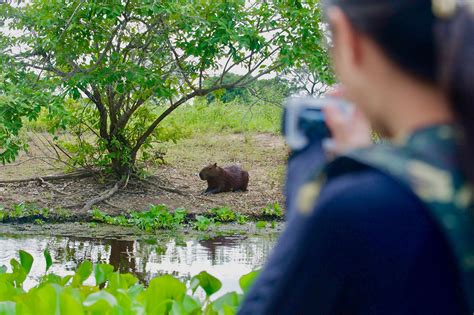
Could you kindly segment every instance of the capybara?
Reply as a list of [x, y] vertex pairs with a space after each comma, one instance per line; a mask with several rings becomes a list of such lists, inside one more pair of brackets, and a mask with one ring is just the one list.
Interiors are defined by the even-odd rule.
[[240, 191], [247, 191], [248, 184], [249, 180], [249, 173], [238, 166], [234, 165], [222, 168], [215, 163], [208, 166], [202, 169], [199, 175], [202, 180], [206, 180], [208, 184], [208, 188], [204, 192], [204, 194], [215, 194], [223, 192]]

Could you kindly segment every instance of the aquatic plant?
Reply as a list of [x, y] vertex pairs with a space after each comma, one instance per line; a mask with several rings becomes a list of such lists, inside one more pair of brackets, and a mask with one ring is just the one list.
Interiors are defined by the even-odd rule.
[[97, 208], [93, 209], [92, 214], [92, 219], [97, 222], [100, 222], [112, 225], [127, 226], [136, 226], [142, 230], [149, 231], [160, 229], [176, 229], [184, 224], [187, 214], [187, 210], [180, 208], [172, 211], [165, 205], [151, 205], [147, 211], [139, 212], [135, 211], [131, 212], [126, 216], [122, 215], [116, 216], [111, 216], [101, 211]]
[[[31, 270], [33, 263], [33, 257], [25, 251], [19, 251], [19, 262], [16, 258], [11, 260], [11, 273], [6, 266], [0, 266], [0, 314], [10, 315], [49, 314], [66, 314], [70, 315], [89, 314], [200, 314], [210, 315], [235, 314], [244, 296], [248, 291], [258, 275], [258, 271], [254, 271], [240, 278], [239, 283], [243, 293], [235, 292], [229, 292], [215, 299], [211, 299], [222, 287], [221, 281], [205, 271], [184, 282], [170, 275], [165, 275], [152, 279], [147, 287], [140, 283], [137, 278], [130, 274], [115, 272], [113, 266], [106, 264], [93, 265], [90, 261], [85, 261], [80, 264], [73, 275], [61, 276], [48, 272], [53, 263], [50, 253], [45, 249], [44, 255], [46, 263], [45, 274], [39, 280], [39, 284], [28, 290], [24, 289], [23, 284]], [[198, 289], [204, 293], [199, 295]]]
[[283, 217], [283, 211], [279, 203], [277, 202], [273, 203], [268, 204], [264, 209], [263, 207], [262, 211], [263, 215], [275, 218], [279, 218], [278, 219]]

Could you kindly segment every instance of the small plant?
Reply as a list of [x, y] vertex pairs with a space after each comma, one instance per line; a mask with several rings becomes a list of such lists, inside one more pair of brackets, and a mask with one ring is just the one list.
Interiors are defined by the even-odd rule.
[[33, 223], [37, 225], [43, 225], [44, 223], [44, 221], [40, 219], [35, 219]]
[[260, 221], [256, 222], [256, 227], [257, 229], [261, 229], [266, 228], [267, 224], [265, 221]]
[[211, 216], [212, 214], [216, 222], [232, 222], [236, 221], [236, 213], [235, 213], [228, 207], [217, 207], [219, 208], [214, 208], [210, 210]]
[[237, 213], [236, 215], [237, 221], [239, 224], [243, 225], [243, 224], [247, 223], [248, 219], [249, 218], [245, 215]]
[[112, 225], [125, 226], [136, 226], [142, 230], [149, 231], [160, 229], [175, 229], [181, 226], [184, 222], [188, 213], [184, 208], [179, 208], [172, 212], [164, 205], [151, 205], [148, 211], [140, 212], [131, 212], [128, 217], [123, 215], [113, 217], [103, 212], [96, 208], [92, 210], [92, 220]]
[[210, 227], [213, 223], [214, 222], [213, 219], [201, 215], [197, 215], [195, 219], [196, 220], [193, 224], [194, 229], [201, 231], [208, 231]]
[[268, 204], [262, 211], [264, 215], [276, 218], [282, 218], [283, 216], [283, 212], [278, 202], [276, 202], [274, 203]]
[[39, 220], [44, 221], [49, 218], [53, 217], [61, 219], [65, 218], [71, 214], [65, 210], [60, 209], [53, 211], [48, 208], [37, 208], [34, 204], [24, 203], [19, 203], [17, 204], [13, 204], [10, 209], [0, 208], [0, 222], [5, 222], [6, 220], [29, 219], [35, 223], [35, 220]]

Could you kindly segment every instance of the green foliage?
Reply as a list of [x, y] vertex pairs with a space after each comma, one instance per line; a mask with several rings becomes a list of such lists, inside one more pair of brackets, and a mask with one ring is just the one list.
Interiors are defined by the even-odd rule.
[[[208, 273], [204, 271], [195, 276], [189, 281], [183, 282], [170, 275], [161, 276], [151, 280], [147, 288], [140, 284], [137, 278], [130, 274], [123, 274], [114, 271], [112, 265], [98, 264], [94, 266], [86, 260], [79, 266], [74, 274], [63, 277], [50, 273], [41, 278], [36, 286], [28, 290], [23, 289], [23, 283], [30, 271], [34, 260], [27, 252], [20, 252], [21, 263], [14, 259], [10, 260], [12, 271], [8, 272], [6, 268], [0, 268], [0, 314], [10, 315], [49, 314], [80, 314], [84, 315], [105, 314], [186, 314], [204, 315], [236, 314], [244, 295], [236, 292], [229, 292], [212, 301], [208, 298], [220, 291], [222, 285], [221, 281]], [[241, 277], [239, 283], [245, 295], [259, 273], [255, 271]], [[207, 295], [203, 301], [195, 292], [198, 287], [202, 288]], [[96, 279], [96, 285], [89, 285], [83, 284], [92, 276]], [[47, 260], [47, 266], [51, 265]]]
[[214, 222], [214, 220], [205, 216], [201, 215], [197, 215], [195, 218], [195, 222], [193, 222], [193, 228], [200, 231], [208, 231]]
[[191, 279], [191, 284], [192, 292], [194, 293], [198, 287], [200, 287], [205, 291], [206, 295], [208, 298], [212, 295], [220, 290], [222, 286], [222, 284], [220, 280], [214, 277], [205, 271], [202, 271], [202, 272], [195, 276]]
[[52, 265], [53, 263], [52, 258], [50, 254], [48, 249], [45, 249], [44, 252], [43, 252], [46, 264], [46, 268], [45, 272], [47, 272]]
[[269, 204], [264, 208], [262, 210], [263, 215], [280, 219], [281, 218], [283, 217], [283, 212], [279, 203], [277, 202]]
[[[0, 163], [8, 163], [13, 161], [21, 150], [27, 150], [27, 144], [20, 135], [20, 131], [26, 121], [32, 121], [38, 118], [42, 109], [46, 110], [46, 116], [52, 119], [55, 117], [64, 117], [61, 98], [55, 95], [53, 90], [55, 86], [52, 82], [43, 79], [33, 73], [29, 73], [15, 66], [10, 57], [4, 55], [3, 47], [5, 38], [0, 33]], [[56, 127], [64, 127], [64, 120], [60, 118], [56, 126], [48, 128], [53, 132]]]
[[111, 225], [128, 226], [136, 226], [143, 230], [148, 231], [160, 229], [175, 229], [181, 226], [185, 221], [188, 212], [185, 209], [179, 208], [172, 213], [166, 205], [151, 205], [147, 211], [139, 212], [133, 211], [127, 216], [120, 215], [118, 216], [111, 216], [103, 212], [96, 208], [92, 210], [92, 219], [98, 222], [106, 223]]
[[267, 224], [267, 222], [263, 221], [257, 221], [256, 223], [256, 227], [257, 229], [261, 229], [266, 228]]
[[255, 281], [259, 274], [259, 271], [253, 271], [248, 274], [241, 277], [239, 281], [240, 286], [244, 293], [247, 293]]
[[[243, 104], [250, 104], [259, 100], [271, 102], [278, 102], [282, 103], [284, 99], [297, 91], [291, 84], [290, 82], [277, 76], [277, 77], [270, 79], [265, 79], [257, 80], [244, 87], [233, 87], [216, 91], [206, 96], [208, 103], [216, 101], [224, 103], [236, 101]], [[242, 78], [242, 76], [231, 73], [227, 73], [223, 78], [222, 82], [225, 84], [236, 81]], [[210, 77], [203, 81], [204, 86], [210, 86], [214, 81], [221, 79], [218, 77]], [[272, 97], [273, 98], [266, 98], [270, 92]]]
[[234, 211], [228, 207], [217, 207], [210, 210], [209, 213], [212, 218], [215, 222], [227, 223], [232, 222], [236, 222], [240, 224], [244, 224], [248, 221], [247, 216], [246, 216], [240, 213]]
[[[74, 154], [78, 154], [77, 163], [94, 163], [112, 170], [120, 176], [134, 170], [141, 150], [143, 157], [147, 157], [146, 149], [157, 140], [177, 137], [160, 127], [166, 117], [195, 97], [222, 93], [250, 85], [267, 74], [306, 64], [326, 82], [333, 80], [328, 61], [321, 24], [321, 12], [319, 1], [258, 1], [252, 4], [242, 0], [194, 1], [181, 0], [153, 1], [132, 0], [128, 1], [33, 0], [21, 5], [12, 5], [8, 2], [0, 5], [0, 20], [8, 20], [7, 26], [15, 36], [0, 35], [0, 81], [5, 83], [0, 89], [0, 98], [4, 97], [0, 119], [0, 160], [11, 161], [22, 146], [17, 137], [23, 118], [36, 119], [42, 108], [48, 107], [50, 113], [61, 112], [60, 103], [64, 96], [77, 100], [86, 98], [88, 102], [80, 102], [85, 115], [72, 114], [97, 137], [94, 142], [83, 138], [76, 147], [69, 148]], [[238, 68], [246, 72], [230, 81], [229, 72]], [[14, 47], [22, 47], [21, 53], [13, 56]], [[63, 119], [68, 115], [57, 115]]]
[[213, 215], [214, 219], [219, 222], [232, 222], [236, 221], [236, 213], [233, 211], [228, 207], [217, 207], [219, 208], [214, 208], [210, 210], [210, 214]]
[[[146, 127], [152, 123], [159, 115], [161, 110], [149, 104], [145, 104], [140, 107], [130, 119], [127, 125], [119, 136], [109, 141], [104, 141], [96, 127], [100, 125], [100, 117], [92, 103], [84, 101], [78, 101], [68, 100], [66, 107], [70, 114], [70, 126], [68, 130], [73, 137], [69, 137], [57, 142], [58, 144], [68, 152], [71, 157], [69, 162], [71, 166], [90, 167], [100, 167], [108, 172], [113, 172], [114, 161], [120, 160], [119, 163], [124, 166], [130, 162], [129, 156], [123, 152], [130, 152], [130, 147], [128, 144], [137, 142], [139, 138], [145, 131]], [[157, 145], [173, 142], [183, 138], [187, 135], [187, 129], [177, 125], [175, 121], [169, 121], [165, 124], [160, 124], [150, 135], [143, 144], [139, 153], [138, 160], [147, 162], [159, 159], [161, 158], [155, 155]]]
[[58, 210], [52, 211], [47, 208], [37, 208], [34, 204], [24, 203], [19, 203], [17, 204], [13, 204], [10, 209], [6, 209], [0, 208], [0, 222], [6, 222], [14, 220], [29, 219], [31, 218], [34, 223], [39, 225], [43, 224], [46, 219], [53, 217], [58, 218], [60, 215], [63, 219], [71, 214], [68, 212], [61, 212], [65, 210], [57, 211]]

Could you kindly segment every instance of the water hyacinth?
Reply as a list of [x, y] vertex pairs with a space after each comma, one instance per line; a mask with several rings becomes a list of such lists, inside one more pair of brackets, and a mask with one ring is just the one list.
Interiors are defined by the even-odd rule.
[[[165, 275], [152, 279], [147, 287], [140, 283], [137, 278], [130, 274], [123, 274], [114, 271], [113, 265], [101, 264], [94, 265], [88, 261], [81, 263], [74, 274], [62, 277], [48, 272], [52, 264], [51, 257], [47, 249], [44, 253], [46, 264], [45, 274], [39, 280], [38, 284], [29, 290], [24, 289], [23, 284], [28, 276], [34, 261], [32, 256], [23, 250], [19, 252], [19, 262], [16, 258], [11, 260], [11, 273], [6, 266], [0, 266], [0, 315], [33, 315], [66, 314], [70, 315], [97, 314], [202, 314], [210, 315], [235, 314], [246, 293], [254, 281], [259, 272], [255, 271], [241, 277], [239, 283], [243, 293], [229, 292], [215, 299], [210, 298], [222, 288], [221, 281], [204, 271], [195, 276], [189, 281], [184, 282], [170, 275]], [[94, 284], [87, 284], [92, 276]]]

